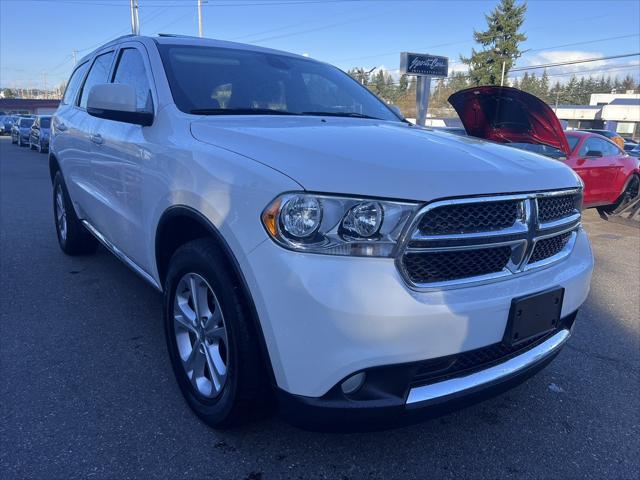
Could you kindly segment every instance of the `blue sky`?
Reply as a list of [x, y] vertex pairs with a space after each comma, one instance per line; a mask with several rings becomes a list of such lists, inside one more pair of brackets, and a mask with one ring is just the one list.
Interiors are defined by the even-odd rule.
[[[485, 15], [497, 4], [497, 0], [443, 1], [419, 0], [209, 0], [203, 7], [204, 34], [209, 37], [255, 44], [299, 53], [332, 63], [346, 70], [352, 66], [381, 67], [394, 71], [399, 67], [399, 51], [406, 50], [449, 56], [453, 68], [462, 69], [456, 62], [460, 54], [468, 54], [474, 44], [472, 38], [473, 29], [485, 29]], [[42, 87], [45, 71], [49, 86], [58, 84], [67, 78], [73, 66], [72, 51], [77, 49], [79, 58], [111, 38], [130, 32], [129, 0], [0, 0], [0, 87]], [[532, 50], [518, 60], [517, 67], [567, 60], [640, 52], [640, 2], [636, 0], [587, 0], [573, 1], [529, 0], [524, 30], [529, 38], [521, 47]], [[147, 35], [165, 32], [197, 35], [196, 0], [139, 0], [141, 33]], [[640, 77], [639, 56], [616, 60], [609, 60], [548, 70], [558, 79], [564, 79], [563, 73], [586, 71], [595, 75], [605, 74]]]

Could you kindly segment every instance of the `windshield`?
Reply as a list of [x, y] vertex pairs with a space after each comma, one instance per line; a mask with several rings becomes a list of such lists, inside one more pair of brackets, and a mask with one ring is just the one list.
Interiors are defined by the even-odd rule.
[[160, 51], [174, 100], [179, 109], [187, 113], [217, 115], [253, 115], [260, 114], [283, 115], [327, 115], [382, 119], [390, 121], [401, 121], [388, 107], [370, 92], [338, 69], [329, 65], [309, 60], [281, 55], [252, 51], [202, 46], [159, 45]]
[[34, 119], [32, 118], [22, 118], [21, 120], [20, 118], [19, 126], [22, 127], [29, 127], [33, 125], [34, 121]]
[[539, 144], [522, 143], [512, 142], [505, 145], [532, 152], [549, 157], [556, 159], [566, 158], [566, 155], [560, 150], [553, 147], [547, 145]]
[[48, 117], [44, 118], [41, 118], [40, 123], [40, 127], [43, 128], [47, 129], [51, 127], [50, 126], [51, 119]]

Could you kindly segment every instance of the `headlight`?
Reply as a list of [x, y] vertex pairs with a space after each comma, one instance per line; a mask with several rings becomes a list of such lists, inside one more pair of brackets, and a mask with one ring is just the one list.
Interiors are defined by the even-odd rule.
[[265, 228], [273, 240], [284, 247], [298, 251], [338, 255], [386, 257], [393, 256], [396, 244], [406, 224], [418, 206], [414, 203], [310, 194], [301, 192], [283, 194], [271, 202], [264, 210], [261, 218]]

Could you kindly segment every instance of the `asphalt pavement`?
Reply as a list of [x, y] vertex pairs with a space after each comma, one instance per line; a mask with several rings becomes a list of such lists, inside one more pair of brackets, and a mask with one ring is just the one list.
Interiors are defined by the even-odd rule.
[[585, 212], [585, 224], [593, 244], [596, 264], [590, 296], [579, 314], [575, 332], [563, 352], [547, 368], [518, 388], [473, 407], [424, 423], [385, 432], [358, 434], [323, 434], [299, 430], [274, 417], [227, 432], [214, 431], [200, 422], [188, 409], [173, 378], [164, 343], [160, 295], [104, 249], [92, 256], [71, 258], [59, 251], [54, 230], [47, 156], [12, 145], [7, 137], [0, 138], [0, 479], [99, 478], [318, 479], [469, 478], [640, 478], [640, 230], [601, 220], [594, 211]]

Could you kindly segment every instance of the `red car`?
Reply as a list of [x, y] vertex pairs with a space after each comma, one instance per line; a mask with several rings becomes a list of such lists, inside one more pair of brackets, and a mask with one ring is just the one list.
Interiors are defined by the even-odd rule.
[[631, 203], [637, 202], [640, 195], [640, 159], [627, 154], [613, 142], [598, 134], [583, 132], [564, 132], [558, 119], [549, 106], [537, 97], [514, 88], [486, 86], [466, 89], [452, 94], [448, 100], [457, 112], [466, 130], [468, 135], [490, 140], [549, 156], [564, 162], [576, 171], [584, 183], [584, 208], [596, 207], [607, 212], [622, 210]]
[[[639, 159], [626, 153], [612, 141], [596, 133], [578, 132], [567, 132], [566, 135], [570, 149], [569, 153], [564, 161], [577, 172], [585, 184], [584, 195], [584, 203], [586, 207], [603, 206], [618, 206], [622, 203], [637, 197], [640, 184], [640, 163]], [[628, 198], [624, 199], [625, 193]]]

